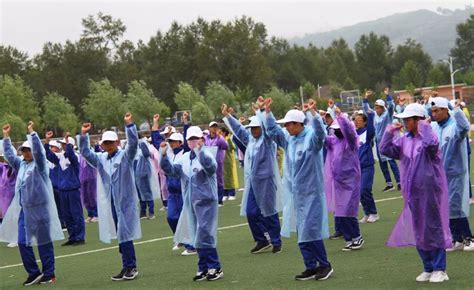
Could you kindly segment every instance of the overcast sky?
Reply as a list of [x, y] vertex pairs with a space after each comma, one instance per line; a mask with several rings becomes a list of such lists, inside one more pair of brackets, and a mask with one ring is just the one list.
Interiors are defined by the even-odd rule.
[[0, 0], [0, 43], [13, 46], [31, 54], [40, 52], [43, 45], [46, 41], [63, 42], [68, 39], [77, 40], [82, 32], [81, 19], [90, 14], [95, 14], [100, 11], [121, 19], [127, 27], [125, 38], [135, 42], [140, 39], [146, 41], [159, 30], [166, 31], [174, 19], [182, 24], [188, 24], [200, 16], [207, 20], [220, 19], [226, 21], [245, 15], [265, 24], [270, 35], [288, 38], [296, 36], [302, 36], [308, 33], [326, 31], [366, 21], [373, 20], [397, 13], [424, 9], [435, 10], [439, 7], [451, 9], [464, 9], [467, 4], [473, 6], [474, 0], [415, 1], [405, 0], [393, 1], [337, 0], [289, 2], [291, 1], [188, 1], [184, 2], [170, 1], [92, 1], [88, 0], [80, 1], [42, 1]]

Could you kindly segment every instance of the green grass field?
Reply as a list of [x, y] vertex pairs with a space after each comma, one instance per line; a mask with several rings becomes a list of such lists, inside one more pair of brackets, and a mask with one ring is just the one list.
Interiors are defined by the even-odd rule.
[[[32, 286], [70, 289], [75, 288], [168, 288], [245, 288], [249, 289], [298, 288], [353, 289], [416, 288], [424, 287], [437, 288], [466, 289], [474, 288], [473, 278], [474, 268], [474, 253], [456, 252], [448, 254], [448, 273], [451, 280], [440, 285], [420, 284], [413, 279], [422, 271], [421, 261], [414, 248], [389, 248], [384, 245], [401, 210], [402, 200], [398, 191], [380, 193], [384, 185], [378, 165], [376, 165], [376, 180], [374, 186], [374, 193], [381, 218], [376, 224], [361, 224], [361, 231], [366, 241], [363, 250], [343, 253], [344, 240], [325, 241], [328, 257], [334, 268], [334, 275], [326, 281], [295, 281], [294, 276], [305, 269], [295, 235], [290, 239], [283, 238], [283, 252], [279, 254], [265, 253], [251, 256], [250, 251], [254, 244], [245, 218], [239, 216], [241, 191], [236, 201], [229, 201], [220, 209], [219, 218], [218, 250], [225, 275], [223, 279], [215, 282], [193, 282], [192, 278], [197, 269], [197, 256], [181, 256], [179, 251], [172, 251], [172, 241], [171, 232], [166, 221], [165, 213], [157, 211], [157, 219], [142, 221], [143, 238], [136, 242], [136, 247], [139, 276], [136, 281], [114, 282], [109, 279], [121, 269], [121, 260], [116, 243], [109, 245], [99, 242], [97, 224], [86, 224], [86, 245], [72, 247], [60, 247], [61, 241], [55, 244], [57, 282], [53, 285]], [[8, 249], [5, 244], [0, 244], [0, 289], [20, 288], [27, 274], [22, 266], [18, 248]], [[474, 225], [474, 218], [470, 217], [471, 225]], [[162, 205], [157, 202], [157, 210]]]

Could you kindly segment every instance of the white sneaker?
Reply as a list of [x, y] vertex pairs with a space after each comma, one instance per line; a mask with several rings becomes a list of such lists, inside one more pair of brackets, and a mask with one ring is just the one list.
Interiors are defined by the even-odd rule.
[[474, 204], [474, 197], [471, 197], [469, 202], [470, 204]]
[[431, 276], [429, 280], [429, 282], [435, 283], [439, 283], [450, 280], [446, 272], [442, 271], [434, 271]]
[[225, 205], [222, 204], [218, 204], [218, 207], [223, 207]]
[[426, 282], [430, 281], [430, 279], [432, 275], [432, 273], [427, 272], [423, 272], [417, 276], [416, 279], [417, 282]]
[[91, 217], [87, 217], [85, 220], [85, 223], [90, 223], [92, 218]]
[[182, 247], [184, 246], [180, 243], [175, 243], [173, 247], [172, 248], [173, 251], [177, 251], [178, 250]]
[[379, 215], [377, 214], [370, 214], [368, 218], [367, 219], [367, 223], [373, 223], [379, 220]]
[[465, 239], [463, 243], [464, 244], [463, 251], [474, 251], [474, 241], [471, 237], [470, 239]]
[[227, 199], [230, 201], [236, 200], [236, 197], [235, 196], [231, 196]]
[[464, 243], [462, 242], [456, 242], [458, 241], [454, 242], [452, 247], [445, 250], [448, 252], [461, 251], [464, 249]]
[[223, 199], [223, 201], [227, 201], [229, 199], [228, 196], [224, 196]]
[[99, 222], [98, 221], [98, 218], [97, 217], [93, 217], [90, 221], [90, 222], [95, 223]]
[[158, 210], [161, 211], [166, 211], [167, 209], [167, 207], [162, 207]]
[[364, 215], [358, 222], [362, 224], [367, 223], [368, 217], [370, 216]]
[[9, 248], [14, 248], [18, 246], [18, 243], [13, 242], [11, 243], [10, 243], [6, 246]]
[[197, 253], [197, 251], [195, 250], [189, 250], [187, 249], [180, 254], [183, 256], [187, 256], [196, 255]]

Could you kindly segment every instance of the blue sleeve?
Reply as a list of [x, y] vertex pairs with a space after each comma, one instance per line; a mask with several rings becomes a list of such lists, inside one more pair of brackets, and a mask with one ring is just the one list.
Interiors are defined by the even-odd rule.
[[243, 153], [245, 153], [246, 149], [246, 147], [235, 135], [234, 137], [233, 135], [232, 140], [238, 149]]
[[49, 144], [44, 144], [44, 148], [46, 153], [46, 156], [47, 160], [56, 165], [59, 165], [59, 159], [50, 149]]
[[5, 157], [5, 158], [13, 169], [17, 172], [18, 172], [21, 162], [21, 158], [17, 155], [13, 149], [10, 138], [5, 138], [7, 139], [3, 139], [3, 149]]
[[99, 161], [98, 153], [93, 152], [90, 148], [90, 144], [89, 135], [87, 134], [85, 135], [81, 135], [79, 144], [80, 148], [80, 152], [82, 156], [86, 159], [89, 164], [96, 168], [97, 168]]
[[189, 122], [188, 124], [184, 124], [183, 127], [183, 141], [184, 139], [182, 146], [183, 144], [183, 149], [184, 151], [182, 152], [189, 152], [191, 150], [188, 145], [186, 140], [187, 132], [187, 131], [190, 126]]
[[45, 150], [41, 141], [36, 132], [34, 132], [27, 136], [30, 141], [32, 146], [32, 152], [36, 165], [40, 170], [41, 171], [46, 174], [49, 174], [49, 168], [47, 162]]
[[453, 116], [455, 120], [456, 124], [456, 137], [463, 139], [467, 137], [470, 130], [470, 126], [469, 121], [468, 121], [466, 116], [462, 110], [458, 107], [453, 110]]
[[78, 167], [79, 165], [79, 163], [77, 155], [76, 155], [72, 144], [67, 144], [66, 147], [65, 153], [65, 157], [68, 158], [72, 165]]
[[101, 147], [99, 147], [101, 146], [97, 144], [95, 145], [94, 146], [94, 152], [101, 153], [99, 152], [103, 152]]
[[281, 127], [276, 123], [276, 119], [274, 118], [273, 113], [270, 112], [267, 116], [262, 118], [262, 123], [265, 127], [267, 131], [267, 133], [270, 137], [278, 146], [283, 148], [286, 149], [288, 142], [285, 133]]
[[244, 125], [243, 127], [237, 119], [232, 116], [227, 116], [229, 117], [225, 117], [231, 127], [232, 131], [234, 132], [234, 136], [239, 139], [240, 142], [245, 146], [247, 146], [249, 141], [249, 136], [250, 134], [247, 129], [245, 129]]
[[317, 112], [315, 116], [312, 116], [308, 111], [306, 115], [307, 116], [308, 120], [312, 120], [312, 126], [314, 130], [314, 135], [312, 138], [312, 142], [316, 151], [320, 151], [323, 146], [326, 135], [326, 130], [323, 122], [322, 119], [318, 113]]
[[136, 127], [134, 124], [130, 124], [126, 126], [125, 131], [126, 129], [127, 143], [125, 153], [130, 162], [134, 160], [137, 153], [138, 147], [138, 136]]
[[375, 128], [374, 121], [375, 113], [373, 112], [369, 112], [367, 116], [367, 142], [372, 142], [375, 136]]
[[158, 150], [160, 149], [160, 146], [163, 141], [163, 138], [162, 138], [159, 130], [156, 130], [151, 132], [152, 143], [154, 147]]
[[387, 103], [388, 119], [390, 124], [393, 120], [394, 112], [395, 103], [394, 105], [393, 97], [389, 95], [387, 97]]
[[182, 176], [181, 175], [181, 164], [173, 163], [170, 161], [167, 154], [163, 155], [160, 151], [161, 158], [160, 163], [161, 170], [162, 169], [167, 176], [178, 177]]
[[365, 114], [368, 115], [371, 110], [368, 99], [364, 99], [363, 102], [363, 109]]
[[196, 150], [195, 148], [196, 155], [198, 156], [199, 160], [200, 163], [206, 173], [210, 176], [216, 173], [217, 169], [217, 162], [215, 158], [210, 153], [205, 151], [206, 150]]
[[139, 142], [140, 150], [141, 150], [144, 157], [146, 158], [150, 158], [150, 154], [151, 156], [148, 146], [149, 145], [145, 142]]

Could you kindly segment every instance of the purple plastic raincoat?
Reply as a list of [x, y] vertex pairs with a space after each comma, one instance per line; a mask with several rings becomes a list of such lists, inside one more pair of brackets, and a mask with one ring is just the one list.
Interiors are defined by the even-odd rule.
[[80, 189], [83, 205], [87, 208], [97, 208], [97, 170], [93, 167], [92, 167], [81, 155], [79, 159], [80, 165], [80, 170], [79, 177], [81, 185]]
[[324, 182], [328, 208], [329, 211], [334, 212], [335, 216], [340, 217], [357, 217], [360, 198], [360, 190], [361, 176], [360, 165], [358, 155], [358, 136], [356, 131], [350, 120], [345, 116], [342, 115], [336, 118], [344, 137], [341, 139], [334, 135], [326, 135], [325, 144], [327, 151], [326, 159], [324, 167]]
[[449, 214], [447, 181], [439, 149], [439, 142], [430, 125], [425, 121], [418, 121], [418, 134], [414, 136], [409, 133], [400, 136], [399, 130], [392, 126], [388, 126], [381, 141], [380, 149], [383, 154], [391, 158], [400, 160], [401, 183], [404, 200], [404, 208], [387, 242], [388, 246], [393, 247], [414, 246], [426, 251], [437, 249], [445, 249], [451, 247], [451, 235], [449, 227]]
[[205, 145], [209, 147], [213, 147], [213, 146], [218, 148], [216, 157], [217, 165], [217, 182], [218, 186], [224, 187], [224, 162], [225, 158], [226, 150], [228, 150], [228, 144], [224, 138], [223, 136], [217, 135], [213, 138], [209, 135], [208, 134], [205, 138]]
[[9, 163], [0, 163], [0, 217], [4, 217], [9, 206], [13, 199], [15, 191], [15, 186], [17, 173], [13, 170], [14, 169], [7, 164]]

